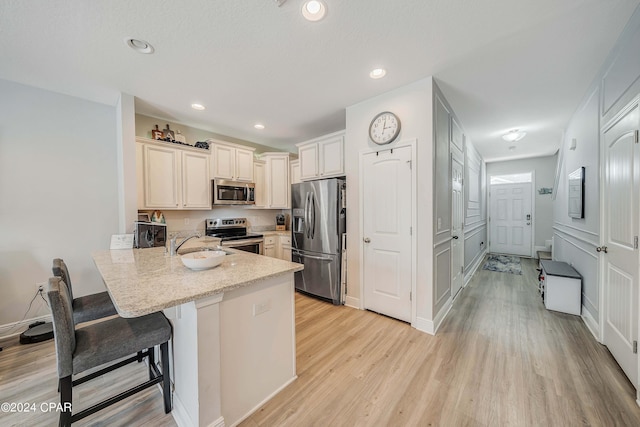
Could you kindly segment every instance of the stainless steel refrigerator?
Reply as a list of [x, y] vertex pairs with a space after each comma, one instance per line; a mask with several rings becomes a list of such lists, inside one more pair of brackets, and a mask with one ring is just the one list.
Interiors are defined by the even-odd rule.
[[334, 178], [293, 184], [291, 193], [292, 201], [292, 261], [304, 264], [304, 270], [295, 274], [295, 286], [297, 290], [332, 302], [337, 305], [344, 303], [342, 282], [344, 277], [343, 264], [346, 225], [345, 180]]

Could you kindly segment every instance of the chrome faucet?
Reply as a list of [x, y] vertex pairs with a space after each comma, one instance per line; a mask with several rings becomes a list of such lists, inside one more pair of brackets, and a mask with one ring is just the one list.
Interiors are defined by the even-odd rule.
[[173, 237], [170, 239], [169, 254], [171, 256], [176, 256], [178, 251], [182, 245], [192, 238], [196, 237], [200, 238], [201, 234], [198, 232], [194, 233], [184, 239], [180, 244], [177, 244], [177, 235]]

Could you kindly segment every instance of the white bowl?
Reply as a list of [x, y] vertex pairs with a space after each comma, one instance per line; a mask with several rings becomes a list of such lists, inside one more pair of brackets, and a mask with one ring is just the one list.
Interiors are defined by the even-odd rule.
[[224, 251], [200, 251], [186, 254], [181, 256], [181, 260], [186, 267], [195, 270], [206, 270], [217, 266], [221, 264], [226, 254]]

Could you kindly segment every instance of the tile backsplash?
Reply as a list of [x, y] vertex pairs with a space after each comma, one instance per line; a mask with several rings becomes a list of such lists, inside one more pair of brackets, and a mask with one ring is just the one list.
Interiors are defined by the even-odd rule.
[[256, 209], [240, 207], [216, 207], [211, 210], [201, 211], [174, 211], [170, 210], [162, 211], [166, 221], [168, 234], [172, 236], [178, 233], [182, 235], [186, 233], [192, 233], [198, 231], [205, 232], [205, 220], [216, 218], [233, 218], [238, 217], [247, 218], [249, 229], [256, 232], [263, 231], [275, 230], [276, 222], [276, 215], [282, 213], [289, 216], [290, 210], [273, 209], [269, 210], [263, 209]]

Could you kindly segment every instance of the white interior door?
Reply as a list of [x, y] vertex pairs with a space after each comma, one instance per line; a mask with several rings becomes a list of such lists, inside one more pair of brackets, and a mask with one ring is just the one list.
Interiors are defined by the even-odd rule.
[[464, 246], [463, 223], [463, 165], [452, 157], [451, 171], [452, 189], [451, 209], [452, 213], [451, 230], [451, 294], [454, 298], [462, 287], [464, 279]]
[[363, 155], [363, 256], [364, 308], [369, 309], [407, 322], [411, 322], [411, 278], [412, 256], [411, 233], [412, 192], [411, 167], [412, 154], [410, 146]]
[[605, 174], [603, 194], [604, 214], [604, 231], [603, 235], [605, 243], [603, 278], [604, 302], [604, 342], [633, 384], [638, 388], [638, 358], [634, 351], [634, 343], [638, 338], [638, 258], [637, 241], [639, 229], [639, 213], [638, 209], [639, 197], [640, 151], [637, 143], [637, 131], [640, 121], [640, 115], [637, 105], [612, 126], [604, 132], [604, 153]]
[[525, 183], [503, 184], [492, 184], [490, 190], [490, 252], [523, 256], [532, 256], [532, 185], [530, 181]]

